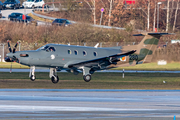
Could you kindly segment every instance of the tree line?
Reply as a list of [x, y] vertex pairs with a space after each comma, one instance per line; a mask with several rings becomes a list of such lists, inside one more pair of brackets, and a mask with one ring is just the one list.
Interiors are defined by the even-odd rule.
[[[135, 4], [127, 4], [122, 0], [82, 0], [83, 2], [84, 8], [90, 9], [92, 14], [91, 13], [93, 24], [97, 24], [101, 23], [102, 25], [115, 26], [121, 27], [132, 26], [133, 28], [146, 30], [149, 31], [154, 31], [158, 26], [159, 30], [167, 31], [172, 30], [174, 31], [180, 29], [180, 18], [179, 16], [180, 12], [178, 12], [180, 8], [180, 1], [178, 0], [168, 0], [164, 1], [160, 0], [136, 0]], [[102, 13], [100, 8], [104, 8], [102, 19], [101, 18]], [[74, 2], [74, 0], [68, 0], [68, 2]]]

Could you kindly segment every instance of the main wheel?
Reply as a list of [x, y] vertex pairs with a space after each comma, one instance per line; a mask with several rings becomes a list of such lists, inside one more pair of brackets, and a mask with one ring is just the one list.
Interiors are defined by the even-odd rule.
[[35, 75], [31, 75], [30, 79], [33, 81], [35, 81], [36, 78]]
[[52, 76], [51, 79], [52, 83], [56, 84], [57, 83], [59, 82], [59, 77], [56, 75]]
[[84, 75], [83, 78], [85, 82], [89, 82], [91, 79], [91, 75], [89, 73], [88, 75]]

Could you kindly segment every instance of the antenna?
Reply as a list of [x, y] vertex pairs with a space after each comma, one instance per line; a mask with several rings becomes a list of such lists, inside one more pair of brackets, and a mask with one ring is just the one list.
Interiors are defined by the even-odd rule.
[[99, 43], [98, 43], [93, 47], [96, 48], [99, 46]]

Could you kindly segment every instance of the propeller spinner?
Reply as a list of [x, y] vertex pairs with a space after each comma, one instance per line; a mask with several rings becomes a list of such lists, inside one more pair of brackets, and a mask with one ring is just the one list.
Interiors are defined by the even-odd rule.
[[10, 53], [7, 54], [7, 57], [5, 57], [5, 61], [7, 62], [11, 62], [10, 73], [12, 72], [12, 62], [17, 61], [19, 60], [13, 55], [15, 53], [18, 43], [18, 41], [16, 44], [13, 49], [13, 52], [10, 45], [9, 40], [7, 40], [9, 51]]
[[17, 60], [17, 59], [13, 54], [15, 53], [18, 43], [18, 41], [16, 44], [13, 49], [13, 52], [10, 45], [9, 40], [7, 41], [10, 54], [9, 52], [7, 55], [7, 57], [5, 57], [5, 61], [8, 62], [13, 62]]

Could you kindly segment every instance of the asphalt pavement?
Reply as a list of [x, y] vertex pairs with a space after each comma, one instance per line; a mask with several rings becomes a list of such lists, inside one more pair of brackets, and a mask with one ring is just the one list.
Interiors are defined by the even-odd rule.
[[105, 90], [91, 89], [92, 90], [84, 89], [0, 89], [0, 119], [94, 119], [106, 119], [129, 120], [171, 120], [175, 118], [176, 120], [180, 120], [180, 90], [111, 90], [103, 89]]
[[[22, 13], [27, 15], [27, 14], [31, 13], [33, 9], [27, 9], [21, 8], [19, 9], [15, 9], [17, 10], [11, 9], [9, 9], [1, 10], [2, 15], [2, 19], [1, 17], [0, 20], [8, 20], [8, 15], [14, 12]], [[38, 23], [38, 25], [46, 25], [47, 23], [41, 21], [37, 21]]]

